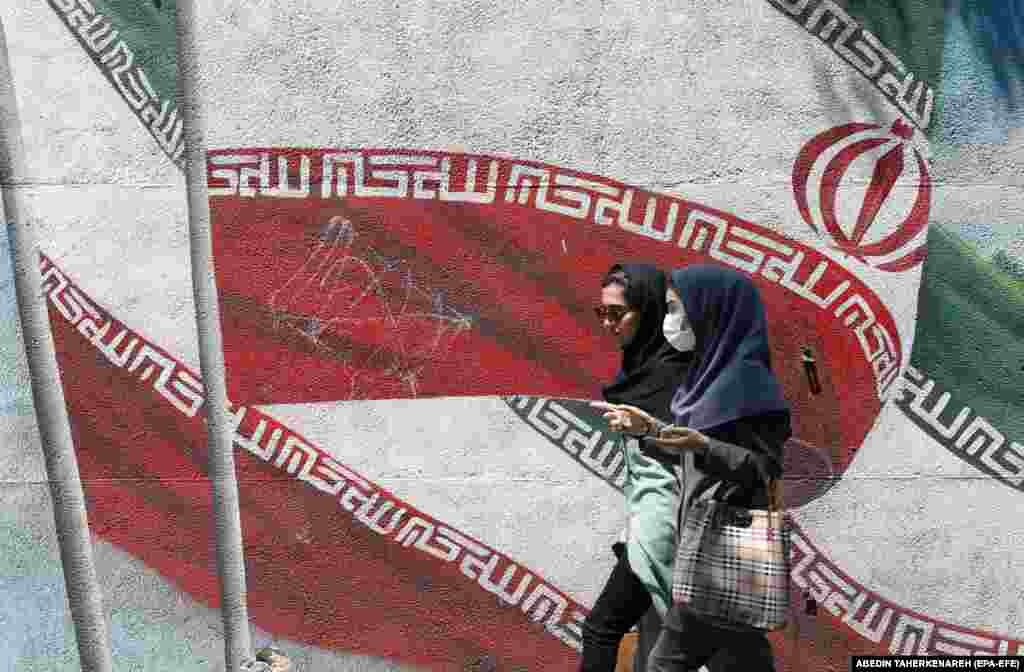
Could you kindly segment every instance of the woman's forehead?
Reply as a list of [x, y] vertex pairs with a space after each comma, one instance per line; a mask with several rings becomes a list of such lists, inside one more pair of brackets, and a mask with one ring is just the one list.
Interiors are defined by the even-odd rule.
[[624, 287], [616, 283], [612, 283], [602, 288], [601, 297], [602, 295], [602, 301], [607, 303], [626, 304]]

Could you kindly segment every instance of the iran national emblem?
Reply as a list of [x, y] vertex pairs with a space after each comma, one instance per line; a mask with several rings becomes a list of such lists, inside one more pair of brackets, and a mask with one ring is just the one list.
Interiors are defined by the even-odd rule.
[[927, 253], [926, 237], [931, 195], [930, 178], [925, 160], [912, 142], [914, 129], [898, 119], [888, 130], [877, 124], [851, 123], [828, 130], [816, 136], [801, 149], [794, 166], [792, 179], [794, 194], [801, 216], [815, 232], [831, 236], [834, 248], [881, 270], [897, 272], [908, 270], [923, 262]]

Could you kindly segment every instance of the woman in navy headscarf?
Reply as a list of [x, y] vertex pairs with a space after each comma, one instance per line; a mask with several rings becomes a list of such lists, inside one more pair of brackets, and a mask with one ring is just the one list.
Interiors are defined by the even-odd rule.
[[[791, 434], [789, 408], [771, 368], [765, 311], [757, 289], [747, 277], [730, 269], [707, 265], [696, 265], [672, 272], [667, 298], [668, 309], [663, 328], [666, 340], [681, 351], [694, 351], [694, 362], [671, 403], [674, 425], [667, 425], [632, 405], [599, 404], [614, 430], [651, 435], [656, 446], [681, 455], [679, 521], [696, 501], [712, 499], [748, 508], [768, 508], [767, 479], [781, 477], [783, 445]], [[757, 672], [774, 670], [771, 647], [763, 632], [722, 629], [701, 621], [676, 604], [666, 614], [661, 633], [649, 660], [649, 671], [697, 670], [715, 655], [716, 668]]]

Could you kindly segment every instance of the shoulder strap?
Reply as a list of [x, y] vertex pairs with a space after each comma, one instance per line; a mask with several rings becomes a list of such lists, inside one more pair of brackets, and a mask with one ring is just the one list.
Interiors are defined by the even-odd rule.
[[768, 505], [769, 511], [784, 512], [784, 506], [782, 488], [782, 480], [778, 478], [770, 480], [768, 484]]

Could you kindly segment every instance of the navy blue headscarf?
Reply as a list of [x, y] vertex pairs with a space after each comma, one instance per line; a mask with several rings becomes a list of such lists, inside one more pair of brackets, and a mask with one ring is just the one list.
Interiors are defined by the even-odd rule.
[[670, 406], [676, 423], [700, 431], [717, 427], [738, 419], [774, 412], [788, 412], [789, 406], [783, 397], [782, 389], [771, 369], [765, 310], [757, 289], [747, 277], [737, 271], [713, 265], [693, 265], [672, 272], [670, 282], [683, 303], [687, 317], [696, 335], [695, 359], [685, 384], [676, 391]]

